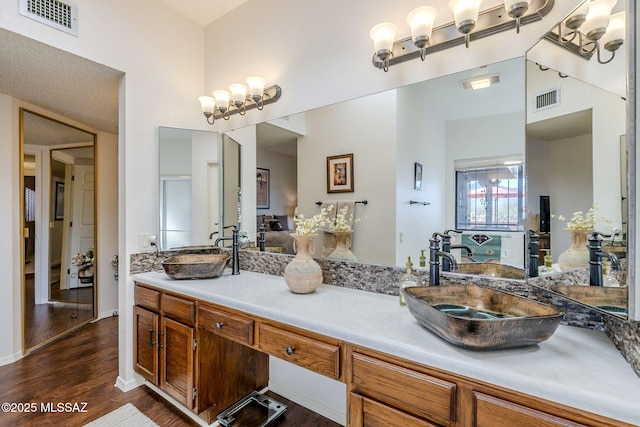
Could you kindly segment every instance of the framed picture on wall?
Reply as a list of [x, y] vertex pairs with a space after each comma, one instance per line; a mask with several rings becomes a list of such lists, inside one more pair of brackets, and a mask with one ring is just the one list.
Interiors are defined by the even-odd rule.
[[257, 168], [257, 172], [256, 191], [257, 196], [256, 207], [259, 209], [269, 209], [270, 205], [270, 169]]
[[54, 217], [54, 220], [64, 220], [64, 196], [65, 186], [64, 182], [56, 181], [55, 184]]
[[353, 153], [342, 155], [327, 157], [327, 193], [354, 192], [353, 165]]
[[421, 191], [422, 189], [422, 174], [423, 168], [422, 164], [416, 162], [414, 166], [414, 189], [417, 190]]

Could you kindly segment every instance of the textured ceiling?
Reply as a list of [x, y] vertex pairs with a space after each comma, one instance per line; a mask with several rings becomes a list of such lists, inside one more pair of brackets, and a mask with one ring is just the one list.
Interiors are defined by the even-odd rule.
[[118, 134], [118, 96], [119, 80], [123, 73], [103, 65], [88, 60], [15, 33], [0, 28], [0, 93], [10, 95], [100, 130]]

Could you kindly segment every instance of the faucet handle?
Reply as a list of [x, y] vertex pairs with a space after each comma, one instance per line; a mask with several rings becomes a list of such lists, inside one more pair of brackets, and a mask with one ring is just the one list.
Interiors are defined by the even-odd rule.
[[590, 239], [598, 239], [599, 236], [603, 238], [608, 238], [612, 237], [612, 235], [603, 233], [598, 231], [593, 231]]
[[450, 233], [455, 233], [462, 234], [463, 232], [463, 230], [452, 229], [448, 229], [444, 231], [445, 236], [446, 235], [450, 235]]
[[435, 232], [432, 234], [432, 238], [437, 239], [437, 237], [442, 237], [440, 238], [447, 239], [451, 237], [451, 236], [439, 232]]

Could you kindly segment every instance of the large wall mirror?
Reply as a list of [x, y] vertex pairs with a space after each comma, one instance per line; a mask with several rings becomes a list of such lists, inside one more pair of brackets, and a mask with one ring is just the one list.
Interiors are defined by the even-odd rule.
[[[547, 273], [558, 274], [557, 260], [571, 246], [573, 233], [566, 226], [577, 211], [586, 214], [589, 209], [596, 209], [596, 225], [588, 228], [612, 236], [603, 240], [604, 249], [622, 259], [622, 267], [626, 267], [628, 220], [627, 189], [627, 114], [626, 57], [624, 48], [620, 49], [612, 61], [606, 64], [599, 63], [595, 54], [591, 58], [578, 54], [573, 43], [557, 43], [559, 30], [555, 27], [527, 53], [527, 175], [528, 181], [527, 204], [533, 212], [543, 218], [535, 224], [542, 239], [541, 248], [552, 257], [554, 268]], [[601, 289], [560, 286], [553, 289], [587, 304], [610, 309], [617, 313], [625, 314], [627, 307], [626, 270], [617, 276], [623, 287], [615, 289]], [[577, 269], [579, 280], [583, 286], [589, 284], [587, 267]], [[625, 2], [618, 2], [612, 13], [625, 13]], [[603, 50], [603, 59], [608, 59], [611, 54]], [[530, 280], [533, 284], [542, 282], [538, 280]], [[563, 270], [575, 270], [569, 266]], [[560, 214], [567, 219], [559, 219]]]
[[[256, 172], [269, 171], [269, 205], [257, 203], [256, 223], [250, 233], [253, 237], [261, 222], [267, 225], [267, 248], [275, 248], [277, 252], [292, 253], [288, 238], [296, 212], [309, 216], [317, 214], [323, 206], [337, 203], [354, 206], [354, 216], [363, 219], [353, 226], [352, 251], [360, 262], [388, 265], [404, 265], [409, 255], [417, 268], [421, 253], [428, 250], [429, 238], [433, 233], [456, 227], [456, 212], [459, 207], [456, 198], [456, 170], [483, 171], [483, 185], [476, 179], [465, 188], [464, 204], [478, 216], [465, 238], [491, 225], [491, 233], [500, 244], [491, 248], [492, 260], [523, 267], [523, 231], [518, 219], [522, 214], [522, 191], [518, 192], [517, 172], [524, 162], [525, 89], [524, 57], [511, 60], [316, 109], [256, 126]], [[327, 189], [327, 160], [344, 154], [353, 154], [353, 192], [329, 193]], [[316, 256], [327, 256], [327, 235], [321, 232], [317, 240]], [[492, 87], [474, 91], [468, 83], [473, 80], [493, 78]], [[492, 209], [484, 202], [487, 188], [502, 192]], [[278, 229], [268, 227], [270, 221], [279, 222]], [[421, 165], [421, 177], [416, 176], [416, 164]], [[419, 177], [421, 186], [415, 186]]]
[[158, 242], [160, 249], [166, 250], [178, 248], [208, 246], [212, 244], [219, 235], [214, 233], [230, 233], [223, 228], [228, 225], [237, 225], [239, 220], [240, 198], [240, 146], [228, 136], [220, 137], [219, 133], [167, 127], [159, 127], [159, 190], [160, 212]]
[[95, 318], [96, 297], [95, 234], [95, 135], [77, 128], [26, 110], [21, 109], [21, 125], [23, 186], [24, 250], [23, 258], [24, 326], [24, 349], [30, 350], [45, 344], [60, 335], [84, 324]]
[[[468, 230], [456, 243], [468, 243], [462, 239], [481, 233], [495, 239], [481, 259], [522, 268], [527, 268], [526, 230], [538, 228], [541, 196], [547, 196], [554, 213], [568, 216], [597, 204], [601, 215], [610, 221], [597, 224], [601, 232], [612, 233], [620, 229], [615, 245], [624, 245], [628, 217], [623, 202], [626, 186], [624, 138], [625, 131], [626, 64], [621, 50], [614, 62], [604, 65], [585, 60], [542, 39], [525, 57], [509, 60], [277, 119], [226, 133], [243, 144], [243, 169], [255, 169], [255, 181], [242, 181], [243, 225], [255, 245], [260, 224], [276, 225], [267, 230], [267, 250], [286, 254], [292, 251], [287, 234], [292, 231], [296, 214], [315, 215], [324, 204], [345, 203], [354, 205], [354, 216], [364, 219], [355, 225], [351, 248], [360, 263], [403, 266], [409, 256], [416, 267], [432, 233], [456, 228], [462, 220]], [[353, 191], [334, 193], [327, 191], [327, 162], [332, 157], [352, 154]], [[530, 104], [539, 91], [560, 88], [562, 102], [559, 108], [548, 107], [533, 120]], [[560, 229], [562, 223], [556, 222], [547, 237], [554, 262], [568, 243], [569, 236]], [[563, 154], [553, 142], [571, 140], [589, 147]], [[326, 255], [325, 239], [321, 232], [316, 244], [316, 257]], [[492, 81], [489, 87], [473, 91], [472, 82], [477, 79]], [[465, 186], [459, 186], [463, 176], [473, 176]], [[418, 163], [421, 167], [420, 186], [416, 186]], [[622, 3], [613, 12], [625, 9]]]

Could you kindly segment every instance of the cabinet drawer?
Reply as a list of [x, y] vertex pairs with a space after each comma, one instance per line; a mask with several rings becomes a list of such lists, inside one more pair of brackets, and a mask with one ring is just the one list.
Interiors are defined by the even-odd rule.
[[144, 287], [136, 284], [134, 290], [134, 294], [135, 304], [149, 308], [154, 310], [159, 311], [160, 307], [160, 292], [155, 290]]
[[340, 347], [322, 342], [315, 339], [303, 336], [268, 325], [259, 324], [259, 349], [273, 356], [277, 357], [331, 378], [338, 379], [340, 374], [339, 365]]
[[583, 426], [583, 424], [576, 423], [559, 417], [524, 406], [488, 395], [481, 393], [473, 392], [476, 424], [479, 427], [502, 425], [534, 425], [538, 427], [560, 427], [558, 426], [570, 427]]
[[354, 352], [353, 356], [352, 383], [354, 391], [370, 397], [412, 414], [441, 423], [448, 424], [455, 421], [455, 415], [456, 383], [449, 382], [406, 368], [360, 354]]
[[380, 403], [355, 394], [351, 392], [349, 403], [349, 426], [356, 427], [437, 427], [437, 425], [415, 417]]
[[207, 329], [219, 335], [245, 345], [252, 346], [254, 342], [254, 321], [250, 319], [220, 311], [210, 307], [200, 306], [198, 310], [198, 323], [200, 327]]
[[195, 302], [181, 298], [166, 294], [161, 294], [161, 306], [163, 314], [188, 323], [193, 324], [195, 323], [195, 316], [196, 312], [195, 307]]

